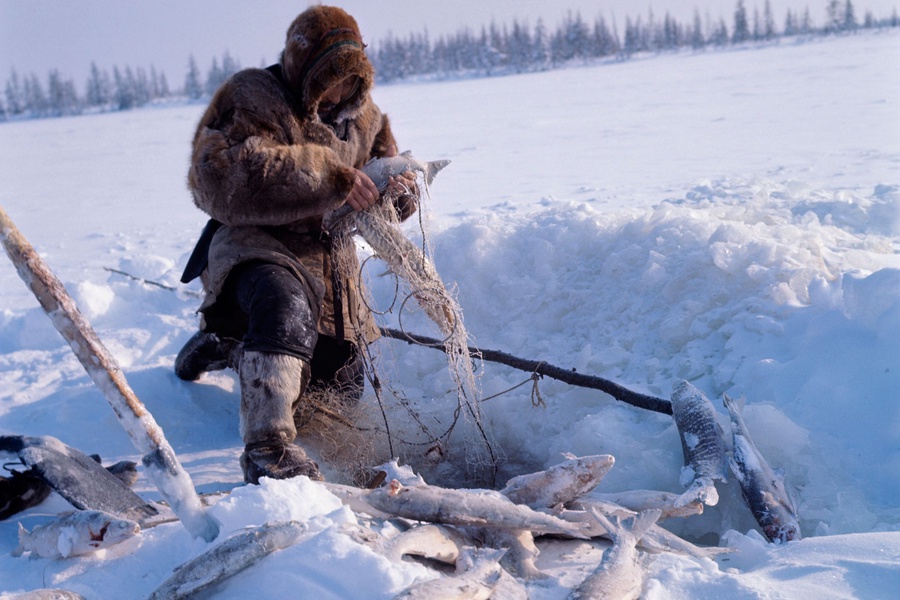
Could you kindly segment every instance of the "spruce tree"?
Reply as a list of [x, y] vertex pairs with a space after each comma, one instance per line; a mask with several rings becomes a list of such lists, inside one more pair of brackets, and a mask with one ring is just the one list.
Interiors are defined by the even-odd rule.
[[63, 82], [58, 70], [52, 69], [48, 76], [48, 93], [47, 98], [49, 116], [61, 116], [66, 114], [65, 98], [65, 94], [63, 90]]
[[751, 36], [749, 26], [746, 10], [744, 6], [743, 0], [738, 0], [737, 7], [734, 14], [734, 30], [732, 36], [732, 43], [737, 44], [745, 42], [749, 40]]
[[843, 30], [848, 31], [855, 31], [858, 26], [856, 19], [854, 7], [853, 6], [851, 0], [846, 0], [844, 9]]
[[690, 34], [690, 41], [692, 49], [696, 51], [704, 48], [706, 43], [704, 38], [703, 27], [699, 11], [695, 9], [694, 14], [693, 23]]
[[32, 117], [43, 117], [47, 115], [48, 109], [48, 104], [46, 96], [40, 83], [36, 75], [32, 73], [24, 80], [24, 89], [26, 101], [26, 109]]
[[843, 12], [841, 6], [840, 0], [830, 0], [827, 6], [827, 13], [825, 29], [826, 33], [838, 33], [843, 27]]
[[533, 38], [532, 53], [532, 62], [540, 71], [549, 68], [552, 60], [550, 52], [549, 39], [543, 19], [538, 18]]
[[727, 45], [729, 42], [729, 35], [727, 26], [724, 18], [720, 18], [718, 23], [715, 27], [711, 36], [710, 40], [715, 46], [720, 47]]
[[796, 35], [799, 31], [799, 25], [797, 22], [796, 18], [790, 9], [788, 9], [786, 15], [784, 29], [784, 36], [791, 36]]
[[205, 88], [207, 95], [212, 96], [219, 87], [224, 81], [223, 71], [219, 67], [217, 58], [214, 57], [209, 72], [208, 71]]
[[624, 52], [626, 56], [630, 56], [640, 50], [640, 43], [639, 20], [637, 24], [632, 24], [630, 17], [626, 17], [624, 43]]
[[110, 83], [108, 73], [99, 69], [95, 62], [92, 61], [91, 66], [90, 75], [86, 84], [85, 101], [88, 106], [95, 107], [103, 107], [110, 103], [111, 99]]
[[119, 70], [118, 66], [113, 66], [113, 83], [114, 89], [113, 93], [114, 103], [117, 110], [127, 110], [133, 107], [133, 94], [126, 76]]
[[812, 33], [814, 28], [813, 22], [808, 8], [807, 6], [805, 10], [800, 25], [800, 33], [807, 35]]
[[5, 87], [6, 104], [9, 114], [13, 116], [22, 114], [26, 109], [27, 104], [22, 84], [20, 82], [17, 72], [13, 69]]
[[766, 0], [764, 8], [764, 29], [763, 36], [765, 40], [771, 40], [777, 37], [774, 17], [771, 6], [770, 1]]
[[193, 55], [190, 55], [189, 62], [188, 72], [186, 75], [184, 86], [184, 95], [193, 100], [200, 99], [203, 95], [203, 90], [200, 78], [200, 73]]

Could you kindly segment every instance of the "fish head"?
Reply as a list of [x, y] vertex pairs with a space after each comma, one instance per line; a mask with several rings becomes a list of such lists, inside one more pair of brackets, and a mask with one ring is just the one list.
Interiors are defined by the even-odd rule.
[[585, 484], [589, 481], [595, 481], [600, 479], [608, 473], [615, 464], [615, 457], [606, 453], [605, 455], [596, 455], [575, 459], [582, 461], [587, 467], [587, 472], [583, 475]]
[[763, 499], [766, 506], [766, 515], [761, 524], [763, 531], [768, 539], [776, 543], [781, 543], [801, 538], [800, 528], [797, 519], [797, 513], [791, 497], [784, 488], [783, 483], [779, 480], [773, 481], [773, 488], [777, 484], [776, 492], [763, 492]]
[[404, 488], [403, 484], [402, 484], [396, 479], [392, 479], [390, 483], [387, 485], [388, 495], [395, 496], [401, 492]]
[[776, 543], [784, 543], [789, 541], [802, 539], [799, 526], [793, 519], [786, 522], [778, 521], [772, 521], [763, 528], [765, 534], [768, 539]]
[[139, 533], [141, 529], [137, 522], [125, 519], [108, 519], [102, 523], [98, 529], [91, 528], [90, 533], [91, 541], [91, 545], [99, 548], [114, 545], [126, 540]]
[[474, 570], [485, 565], [497, 565], [503, 556], [507, 553], [508, 549], [504, 548], [499, 549], [491, 548], [480, 548], [472, 546], [463, 546], [460, 550], [456, 565], [458, 574]]

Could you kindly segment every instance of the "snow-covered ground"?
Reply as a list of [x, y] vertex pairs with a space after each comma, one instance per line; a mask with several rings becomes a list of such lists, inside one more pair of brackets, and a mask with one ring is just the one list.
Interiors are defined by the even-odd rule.
[[[504, 78], [382, 87], [375, 92], [403, 147], [423, 158], [454, 161], [435, 181], [425, 212], [436, 264], [444, 280], [455, 285], [473, 344], [615, 380], [638, 391], [665, 397], [685, 378], [712, 398], [728, 431], [721, 393], [746, 397], [745, 418], [761, 451], [796, 493], [804, 539], [781, 546], [764, 543], [734, 481], [720, 487], [721, 501], [702, 515], [664, 524], [690, 540], [737, 549], [715, 560], [664, 554], [647, 557], [644, 598], [895, 598], [900, 586], [900, 75], [900, 33], [893, 31], [696, 55], [687, 53]], [[204, 220], [184, 188], [190, 140], [202, 106], [177, 106], [124, 113], [0, 124], [0, 203], [69, 289], [162, 428], [201, 492], [228, 490], [240, 484], [237, 383], [229, 371], [206, 375], [196, 384], [183, 383], [171, 372], [174, 355], [196, 328], [196, 285], [172, 292], [107, 271], [112, 268], [174, 286]], [[484, 403], [492, 437], [507, 459], [504, 475], [533, 471], [561, 462], [561, 453], [615, 455], [616, 465], [599, 486], [602, 492], [638, 488], [678, 491], [682, 456], [672, 418], [624, 405], [601, 393], [545, 379], [538, 384], [546, 406], [533, 407], [530, 384]], [[215, 588], [215, 598], [268, 597], [387, 598], [436, 572], [416, 563], [394, 563], [354, 540], [343, 526], [358, 519], [323, 488], [303, 479], [238, 488], [210, 510], [226, 535], [245, 526], [286, 518], [307, 521], [314, 536], [272, 556]], [[107, 461], [140, 459], [108, 406], [7, 261], [0, 259], [0, 434], [50, 435]], [[0, 593], [51, 587], [73, 589], [88, 598], [143, 598], [178, 566], [208, 547], [179, 524], [161, 525], [94, 557], [33, 561], [11, 557], [19, 520], [29, 529], [68, 506], [56, 495], [36, 508], [0, 524]], [[456, 400], [442, 353], [383, 339], [375, 345], [383, 381], [409, 398], [423, 421], [437, 431], [448, 425]], [[562, 599], [599, 559], [599, 549], [575, 542], [546, 541], [538, 562], [552, 577], [528, 585], [532, 598]], [[485, 362], [478, 384], [486, 397], [527, 380], [528, 374]], [[442, 471], [408, 448], [406, 459], [438, 485]], [[394, 285], [388, 278], [371, 277], [374, 298], [388, 305]], [[454, 437], [445, 461], [458, 468], [466, 436]], [[415, 436], [398, 409], [388, 412], [395, 434]], [[135, 488], [149, 499], [159, 495], [143, 477]], [[396, 310], [383, 321], [396, 326]]]

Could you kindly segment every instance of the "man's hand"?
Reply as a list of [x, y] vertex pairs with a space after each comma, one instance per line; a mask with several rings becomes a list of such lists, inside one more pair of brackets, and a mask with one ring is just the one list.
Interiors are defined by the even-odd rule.
[[366, 209], [375, 204], [378, 200], [380, 195], [376, 186], [366, 174], [359, 170], [356, 170], [356, 176], [353, 188], [352, 188], [345, 201], [349, 205], [356, 211], [361, 211]]
[[405, 194], [409, 194], [416, 195], [416, 174], [412, 171], [407, 171], [402, 174], [390, 177], [388, 185], [386, 189], [386, 194], [395, 197]]

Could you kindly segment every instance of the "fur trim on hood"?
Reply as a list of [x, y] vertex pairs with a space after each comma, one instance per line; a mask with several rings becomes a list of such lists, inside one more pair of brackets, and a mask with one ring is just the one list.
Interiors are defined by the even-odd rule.
[[289, 27], [281, 62], [285, 79], [300, 103], [302, 111], [311, 118], [315, 116], [324, 92], [351, 74], [359, 77], [359, 84], [352, 96], [340, 106], [334, 119], [337, 124], [357, 115], [374, 83], [374, 70], [365, 53], [361, 35], [355, 19], [340, 8], [319, 5], [311, 7], [299, 15]]

